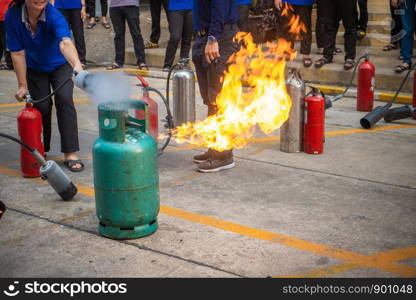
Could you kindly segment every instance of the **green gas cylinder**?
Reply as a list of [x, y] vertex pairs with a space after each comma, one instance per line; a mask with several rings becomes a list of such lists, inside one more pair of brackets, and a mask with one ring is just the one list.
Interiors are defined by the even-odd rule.
[[[148, 134], [148, 121], [147, 104], [141, 101], [133, 100], [126, 100], [119, 102], [103, 103], [98, 106], [99, 130], [99, 137], [93, 145], [93, 162], [96, 211], [99, 222], [99, 231], [101, 235], [115, 239], [131, 239], [145, 236], [154, 233], [158, 226], [157, 218], [160, 206], [159, 199], [158, 154], [156, 142], [152, 136]], [[145, 117], [141, 120], [135, 118], [140, 115]], [[140, 114], [136, 111], [145, 111]]]

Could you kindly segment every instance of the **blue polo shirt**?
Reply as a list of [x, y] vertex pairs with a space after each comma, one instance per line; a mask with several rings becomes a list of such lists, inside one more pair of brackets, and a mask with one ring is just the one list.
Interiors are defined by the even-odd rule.
[[59, 45], [63, 38], [70, 38], [70, 33], [68, 23], [61, 13], [54, 7], [48, 3], [40, 19], [38, 20], [36, 33], [32, 36], [27, 16], [25, 5], [11, 7], [7, 12], [5, 20], [7, 48], [12, 52], [25, 50], [26, 61], [27, 67], [40, 71], [47, 72], [51, 72], [68, 61], [65, 58], [61, 53]]
[[316, 3], [316, 0], [283, 0], [283, 2], [286, 2], [290, 4], [297, 5], [308, 5], [306, 6], [312, 5]]
[[220, 39], [223, 28], [225, 24], [235, 23], [239, 20], [239, 16], [237, 8], [237, 0], [193, 0], [193, 21], [194, 31], [198, 31], [202, 29], [208, 29], [208, 35], [213, 35], [216, 39]]
[[170, 0], [169, 3], [169, 10], [191, 10], [193, 5], [193, 0]]
[[240, 5], [244, 5], [251, 4], [252, 2], [252, 0], [237, 0], [237, 4]]
[[55, 4], [54, 6], [59, 9], [78, 9], [82, 7], [81, 0], [55, 0]]

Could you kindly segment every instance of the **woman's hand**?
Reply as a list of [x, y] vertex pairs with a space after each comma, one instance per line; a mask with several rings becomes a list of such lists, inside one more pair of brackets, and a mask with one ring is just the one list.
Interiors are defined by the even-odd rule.
[[21, 87], [19, 87], [19, 88], [15, 94], [15, 98], [20, 102], [22, 102], [29, 93], [27, 87], [23, 86]]
[[[281, 9], [283, 7], [283, 3], [282, 0], [275, 0], [275, 6], [277, 9]], [[393, 1], [395, 0], [391, 0]]]

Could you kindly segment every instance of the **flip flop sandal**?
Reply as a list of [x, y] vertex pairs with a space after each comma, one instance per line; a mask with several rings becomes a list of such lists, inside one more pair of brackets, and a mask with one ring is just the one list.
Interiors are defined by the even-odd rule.
[[[69, 170], [73, 172], [80, 172], [84, 170], [84, 165], [81, 160], [67, 160], [69, 161], [64, 161], [64, 164], [68, 169]], [[76, 167], [77, 163], [78, 164], [82, 166], [79, 168]]]
[[149, 68], [145, 63], [142, 63], [138, 64], [139, 71], [140, 70], [149, 70]]
[[96, 25], [95, 21], [94, 23], [90, 23], [87, 25], [87, 29], [91, 29]]
[[321, 58], [315, 62], [315, 68], [320, 68], [324, 65], [330, 63], [332, 63], [332, 60], [330, 60], [324, 57]]
[[313, 63], [311, 58], [303, 58], [303, 66], [307, 68], [311, 66], [312, 64]]
[[390, 45], [386, 45], [385, 48], [384, 46], [382, 50], [385, 51], [389, 51], [398, 49], [398, 46], [393, 44], [388, 44]]
[[106, 29], [110, 29], [111, 27], [111, 25], [107, 22], [103, 22], [102, 24]]
[[347, 59], [344, 64], [344, 70], [348, 70], [352, 69], [355, 65], [355, 61], [351, 59]]
[[108, 69], [106, 70], [112, 70], [119, 69], [123, 66], [121, 66], [115, 63], [114, 63], [106, 68]]
[[340, 48], [335, 48], [334, 53], [334, 55], [341, 54], [342, 53], [342, 49]]
[[411, 66], [409, 63], [407, 67], [403, 65], [397, 65], [395, 68], [395, 72], [397, 73], [401, 73], [405, 71], [410, 69], [411, 67]]

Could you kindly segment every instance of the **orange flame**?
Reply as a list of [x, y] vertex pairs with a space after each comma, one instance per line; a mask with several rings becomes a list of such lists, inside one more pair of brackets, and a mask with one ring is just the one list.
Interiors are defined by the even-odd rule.
[[242, 44], [240, 50], [231, 56], [229, 61], [230, 65], [223, 78], [223, 87], [216, 100], [218, 110], [216, 114], [196, 123], [187, 123], [177, 128], [173, 134], [177, 142], [181, 143], [186, 142], [203, 147], [208, 147], [220, 151], [244, 147], [253, 135], [257, 125], [265, 134], [271, 134], [283, 124], [288, 118], [291, 107], [291, 100], [286, 90], [285, 79], [285, 69], [286, 57], [294, 58], [296, 54], [290, 43], [283, 39], [264, 45], [258, 45], [254, 43], [251, 34], [239, 33], [236, 36], [236, 41]]

